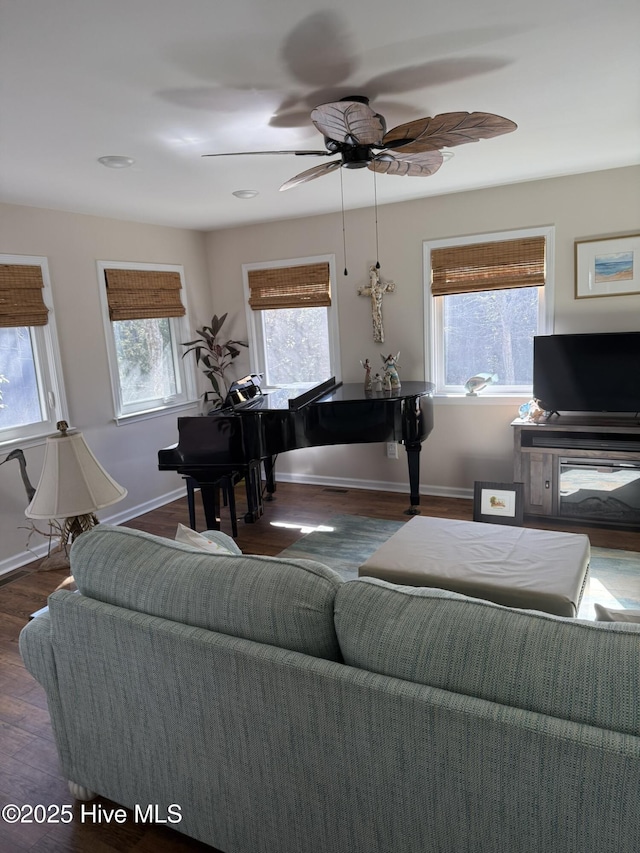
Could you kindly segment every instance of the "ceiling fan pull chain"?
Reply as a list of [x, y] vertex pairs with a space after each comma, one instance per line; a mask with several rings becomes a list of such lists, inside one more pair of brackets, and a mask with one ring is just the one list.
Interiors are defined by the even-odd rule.
[[342, 170], [340, 170], [341, 201], [342, 219], [343, 243], [343, 251], [345, 267], [344, 268], [344, 276], [348, 276], [346, 253], [346, 240], [345, 219], [344, 198], [343, 181], [343, 177]]
[[375, 221], [375, 228], [376, 250], [376, 269], [380, 269], [379, 254], [378, 218], [377, 188], [376, 176], [376, 173], [377, 172], [373, 171], [374, 183], [374, 199]]

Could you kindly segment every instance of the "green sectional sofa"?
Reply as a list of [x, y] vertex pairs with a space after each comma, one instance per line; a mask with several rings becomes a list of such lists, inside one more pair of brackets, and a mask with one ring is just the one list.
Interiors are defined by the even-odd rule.
[[367, 577], [345, 582], [331, 569], [312, 561], [243, 555], [225, 534], [207, 533], [223, 550], [213, 553], [129, 529], [100, 524], [73, 543], [72, 568], [79, 592], [57, 591], [49, 598], [49, 609], [23, 629], [19, 644], [27, 668], [45, 688], [61, 766], [77, 797], [100, 795], [131, 809], [152, 804], [173, 828], [228, 853], [635, 853], [640, 849], [640, 625], [596, 623], [510, 608], [436, 589], [403, 587]]

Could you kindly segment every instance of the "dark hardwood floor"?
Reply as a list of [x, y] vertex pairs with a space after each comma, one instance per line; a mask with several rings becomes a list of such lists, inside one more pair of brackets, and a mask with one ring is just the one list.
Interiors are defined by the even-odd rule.
[[[7, 804], [51, 806], [73, 803], [59, 768], [43, 690], [24, 668], [18, 650], [18, 635], [31, 613], [45, 605], [47, 597], [66, 577], [65, 571], [38, 572], [39, 563], [35, 562], [11, 575], [0, 578], [0, 809]], [[300, 528], [326, 521], [332, 514], [343, 513], [406, 521], [407, 497], [400, 494], [285, 484], [279, 484], [276, 501], [265, 504], [265, 513], [257, 523], [249, 525], [239, 522], [238, 545], [247, 553], [277, 554], [304, 534]], [[103, 825], [78, 821], [78, 807], [74, 806], [76, 817], [70, 824], [9, 824], [0, 817], [0, 853], [112, 853], [116, 851], [134, 851], [138, 853], [179, 853], [183, 851], [210, 851], [214, 849], [190, 839], [168, 827], [135, 825], [132, 818], [123, 825]], [[173, 538], [178, 522], [188, 524], [186, 497], [128, 522], [126, 526]], [[531, 525], [588, 533], [592, 545], [640, 551], [640, 532], [571, 525], [567, 527], [537, 522]], [[472, 504], [468, 500], [423, 497], [422, 514], [468, 520], [472, 519]], [[205, 529], [204, 518], [198, 500], [197, 529]], [[244, 516], [243, 494], [238, 488], [238, 517]], [[222, 530], [231, 533], [227, 513], [223, 511]], [[100, 801], [107, 807], [114, 807], [107, 801]]]

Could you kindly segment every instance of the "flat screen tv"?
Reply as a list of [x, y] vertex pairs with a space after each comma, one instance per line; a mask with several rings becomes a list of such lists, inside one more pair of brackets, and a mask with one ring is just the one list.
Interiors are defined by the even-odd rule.
[[637, 413], [640, 409], [640, 332], [622, 332], [616, 333], [565, 334], [534, 337], [533, 394], [544, 410], [552, 412], [619, 413]]

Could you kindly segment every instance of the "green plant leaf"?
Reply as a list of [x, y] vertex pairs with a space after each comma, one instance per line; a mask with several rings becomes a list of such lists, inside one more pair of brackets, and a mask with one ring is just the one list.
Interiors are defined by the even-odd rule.
[[215, 338], [218, 334], [227, 317], [227, 312], [219, 318], [215, 314], [213, 317], [211, 323], [212, 330]]
[[204, 325], [195, 331], [199, 337], [194, 340], [182, 344], [186, 349], [182, 357], [193, 352], [196, 364], [202, 368], [204, 374], [215, 390], [207, 394], [217, 394], [222, 401], [223, 390], [228, 385], [225, 376], [225, 372], [232, 362], [240, 353], [239, 347], [248, 347], [248, 343], [244, 341], [229, 340], [223, 343], [218, 343], [217, 338], [228, 315], [227, 313], [220, 316], [213, 314], [210, 326]]

